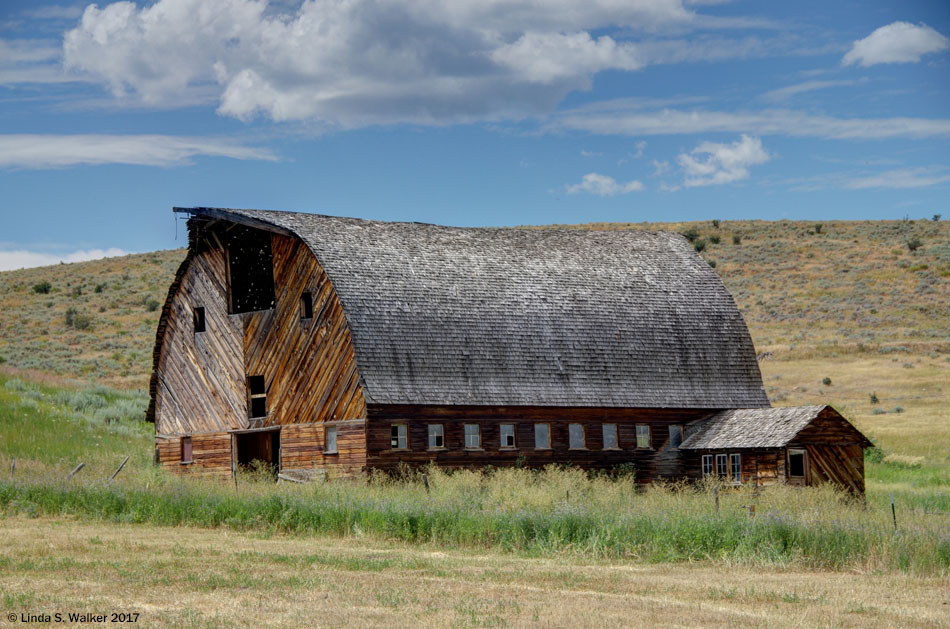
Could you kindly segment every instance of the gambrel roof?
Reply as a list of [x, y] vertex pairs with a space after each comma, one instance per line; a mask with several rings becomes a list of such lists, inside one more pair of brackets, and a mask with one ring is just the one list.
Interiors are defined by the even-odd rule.
[[302, 213], [208, 208], [175, 209], [197, 216], [230, 221], [297, 236], [307, 244], [331, 280], [348, 320], [367, 403], [388, 404], [711, 408], [768, 407], [750, 335], [736, 305], [719, 278], [682, 235], [662, 232], [553, 229], [458, 228], [416, 223], [381, 222]]
[[761, 408], [744, 408], [727, 410], [717, 413], [700, 423], [694, 432], [688, 430], [689, 436], [680, 444], [680, 449], [695, 450], [760, 448], [784, 447], [794, 440], [817, 418], [830, 419], [836, 423], [834, 442], [841, 444], [848, 443], [847, 434], [853, 442], [867, 448], [873, 444], [834, 409], [828, 405], [816, 406]]

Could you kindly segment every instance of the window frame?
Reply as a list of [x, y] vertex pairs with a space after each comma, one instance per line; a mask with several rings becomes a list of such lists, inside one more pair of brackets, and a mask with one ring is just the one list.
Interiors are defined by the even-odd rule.
[[[604, 423], [602, 426], [602, 444], [603, 450], [621, 450], [619, 439], [618, 425], [615, 423]], [[613, 437], [613, 446], [607, 446], [607, 439], [608, 427], [612, 427]]]
[[[446, 449], [445, 442], [445, 437], [444, 424], [438, 423], [427, 424], [427, 450], [433, 451]], [[441, 444], [433, 445], [434, 439], [441, 441]]]
[[300, 317], [301, 321], [307, 321], [313, 319], [313, 304], [312, 293], [309, 291], [302, 291], [299, 302], [300, 304]]
[[193, 309], [193, 314], [194, 334], [198, 334], [206, 332], [207, 328], [207, 324], [205, 307], [201, 306], [195, 306]]
[[[807, 451], [803, 448], [788, 448], [788, 471], [787, 476], [790, 478], [801, 479], [805, 479], [807, 475]], [[802, 473], [799, 475], [792, 474], [792, 456], [797, 456], [801, 455], [801, 469]]]
[[[544, 422], [534, 423], [534, 450], [551, 450], [551, 427], [549, 423]], [[538, 446], [538, 427], [544, 427], [545, 433], [545, 446]]]
[[729, 477], [730, 481], [737, 484], [741, 484], [742, 480], [742, 476], [741, 453], [730, 453], [729, 458]]
[[714, 475], [715, 470], [714, 461], [714, 455], [710, 454], [703, 454], [701, 458], [701, 463], [702, 477], [710, 476]]
[[[464, 449], [469, 450], [483, 450], [482, 445], [481, 426], [476, 423], [464, 423], [463, 427]], [[470, 437], [474, 437], [475, 442], [474, 444], [470, 444]], [[474, 429], [474, 434], [470, 434], [470, 429]]]
[[[574, 422], [576, 423], [569, 423], [568, 428], [568, 442], [569, 450], [586, 450], [586, 432], [583, 424]], [[579, 428], [580, 432], [580, 445], [578, 446], [574, 444], [574, 437], [573, 428], [575, 427]]]
[[724, 478], [728, 478], [729, 467], [728, 454], [723, 453], [715, 455], [716, 468], [716, 476], [721, 479]]
[[[267, 390], [266, 381], [263, 375], [253, 375], [247, 377], [248, 395], [249, 393], [248, 404], [248, 415], [250, 419], [259, 419], [267, 417]], [[263, 413], [259, 414], [255, 413], [255, 407], [258, 403], [263, 404]], [[263, 386], [261, 391], [255, 391], [257, 382]]]
[[[408, 435], [408, 426], [404, 423], [391, 423], [390, 448], [392, 450], [409, 450]], [[396, 445], [393, 447], [393, 437], [392, 433], [394, 429], [396, 433]], [[403, 445], [399, 445], [401, 439]]]
[[[652, 449], [652, 430], [650, 424], [637, 424], [635, 427], [637, 443], [637, 449], [647, 450], [648, 449]], [[645, 437], [646, 445], [642, 445], [641, 441], [642, 433], [641, 429], [645, 429]]]
[[[510, 450], [517, 449], [515, 424], [511, 423], [503, 423], [499, 425], [499, 448], [502, 450]], [[505, 444], [506, 437], [510, 437], [510, 444]]]
[[180, 441], [181, 455], [181, 464], [189, 464], [194, 463], [193, 452], [193, 443], [191, 434], [182, 436]]
[[[335, 454], [339, 454], [338, 443], [339, 433], [338, 426], [325, 426], [324, 437], [324, 455]], [[332, 442], [333, 446], [331, 450], [330, 446], [331, 440], [331, 434], [332, 436]]]
[[[678, 450], [684, 438], [684, 429], [682, 424], [670, 424], [668, 427], [668, 431], [669, 445], [671, 449]], [[674, 439], [674, 433], [676, 437]]]

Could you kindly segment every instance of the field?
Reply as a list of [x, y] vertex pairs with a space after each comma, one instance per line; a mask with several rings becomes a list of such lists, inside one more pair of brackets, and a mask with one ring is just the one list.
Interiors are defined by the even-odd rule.
[[[6, 534], [0, 542], [0, 588], [5, 610], [117, 610], [129, 600], [150, 626], [413, 624], [425, 626], [697, 625], [796, 626], [950, 626], [950, 265], [950, 221], [905, 220], [886, 222], [739, 222], [593, 226], [603, 228], [672, 229], [687, 233], [720, 274], [749, 323], [768, 394], [775, 405], [834, 404], [879, 446], [867, 454], [867, 506], [826, 489], [722, 493], [718, 512], [710, 488], [659, 487], [638, 494], [628, 478], [589, 478], [575, 470], [501, 471], [491, 474], [430, 474], [431, 494], [415, 476], [394, 482], [275, 487], [250, 474], [232, 486], [169, 478], [151, 465], [152, 430], [141, 422], [159, 303], [184, 252], [176, 250], [102, 261], [0, 273], [0, 517]], [[115, 481], [105, 481], [127, 454], [131, 459]], [[81, 461], [87, 465], [67, 482], [64, 477]], [[890, 497], [896, 501], [897, 532], [891, 519]], [[749, 518], [747, 504], [756, 504], [758, 516]]]

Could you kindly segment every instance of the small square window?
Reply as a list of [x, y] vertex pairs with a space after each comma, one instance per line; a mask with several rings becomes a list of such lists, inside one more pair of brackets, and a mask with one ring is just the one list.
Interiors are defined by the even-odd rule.
[[515, 428], [513, 424], [500, 424], [500, 448], [515, 448]]
[[569, 449], [585, 449], [585, 437], [583, 425], [577, 423], [569, 424]]
[[544, 423], [540, 423], [534, 425], [535, 433], [535, 449], [550, 449], [550, 429], [549, 424]]
[[465, 424], [464, 426], [465, 448], [470, 449], [477, 449], [481, 447], [480, 430], [480, 426], [477, 424]]
[[326, 426], [324, 454], [334, 454], [338, 453], [337, 446], [337, 436], [338, 428], [335, 426]]
[[181, 439], [181, 463], [189, 463], [193, 462], [192, 441], [191, 436], [183, 436]]
[[669, 431], [669, 435], [670, 447], [674, 449], [678, 449], [682, 441], [683, 433], [683, 429], [682, 425], [671, 425], [668, 427]]
[[444, 428], [442, 424], [428, 424], [428, 449], [440, 449], [444, 448]]
[[194, 332], [197, 333], [205, 332], [206, 328], [205, 317], [205, 307], [194, 307]]
[[266, 396], [251, 397], [251, 417], [254, 418], [266, 417]]
[[636, 425], [637, 448], [651, 448], [651, 433], [649, 425]]
[[702, 455], [702, 472], [703, 476], [713, 475], [713, 455], [707, 455]]
[[313, 307], [312, 294], [309, 292], [303, 292], [300, 299], [301, 311], [301, 319], [311, 319], [313, 316]]
[[619, 449], [617, 434], [617, 424], [603, 424], [603, 449]]
[[728, 458], [726, 454], [716, 454], [716, 475], [722, 478], [726, 478], [728, 474]]
[[391, 428], [391, 449], [407, 449], [407, 426], [404, 424], [393, 424]]
[[255, 375], [248, 378], [249, 387], [251, 395], [262, 395], [266, 394], [266, 389], [264, 376], [260, 375]]

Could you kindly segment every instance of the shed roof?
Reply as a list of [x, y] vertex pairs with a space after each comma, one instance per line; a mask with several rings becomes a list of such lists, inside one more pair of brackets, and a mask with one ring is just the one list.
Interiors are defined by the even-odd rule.
[[764, 408], [743, 408], [722, 411], [706, 419], [680, 445], [681, 449], [692, 450], [723, 449], [762, 448], [784, 447], [822, 413], [829, 415], [845, 423], [855, 433], [855, 439], [865, 446], [872, 445], [867, 439], [829, 405], [815, 406]]
[[296, 234], [309, 246], [333, 283], [349, 324], [367, 403], [391, 404], [721, 408], [768, 406], [747, 325], [718, 276], [681, 235], [661, 232], [552, 229], [462, 228], [415, 223], [384, 222], [289, 212], [203, 208], [177, 210]]

